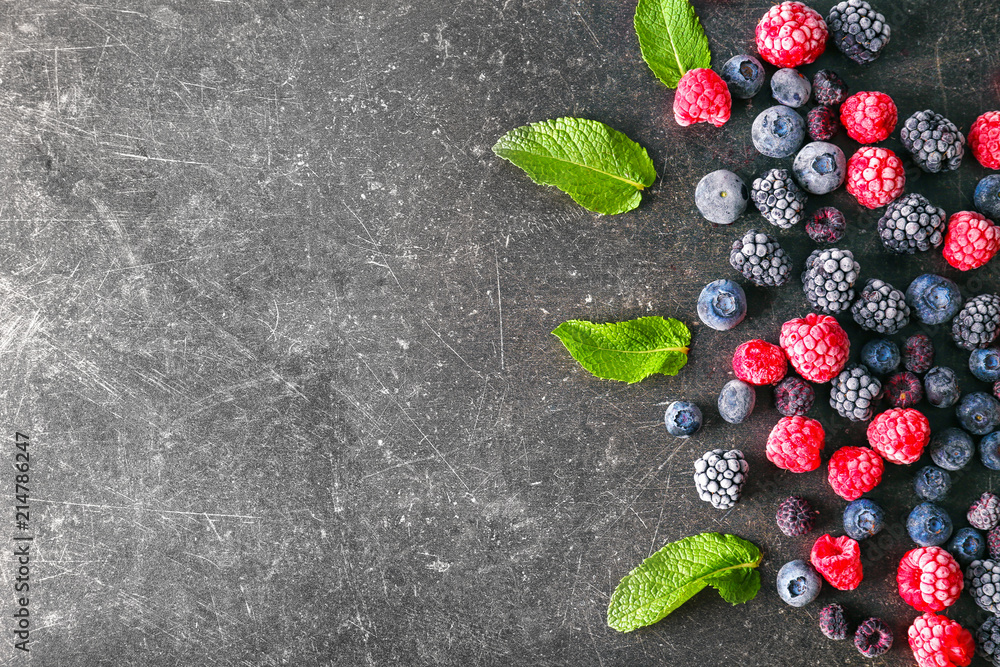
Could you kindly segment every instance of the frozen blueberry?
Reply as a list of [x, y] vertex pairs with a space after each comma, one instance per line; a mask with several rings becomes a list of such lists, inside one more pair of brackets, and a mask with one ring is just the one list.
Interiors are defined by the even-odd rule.
[[777, 158], [784, 158], [792, 156], [801, 146], [805, 136], [806, 129], [804, 120], [797, 112], [786, 106], [778, 105], [769, 108], [760, 113], [755, 120], [752, 127], [752, 140], [757, 150], [765, 156]]
[[986, 551], [986, 543], [981, 533], [972, 527], [965, 527], [958, 530], [945, 547], [963, 567], [969, 565], [972, 561], [981, 559]]
[[987, 349], [976, 349], [971, 352], [969, 362], [969, 369], [975, 377], [985, 382], [993, 383], [1000, 379], [1000, 350], [993, 348]]
[[1000, 431], [995, 431], [981, 438], [978, 447], [981, 462], [986, 468], [996, 471], [1000, 470]]
[[957, 315], [962, 305], [962, 300], [959, 288], [953, 281], [935, 274], [923, 274], [914, 279], [906, 290], [906, 301], [915, 317], [923, 323], [932, 325], [941, 324], [949, 321]]
[[887, 339], [875, 339], [866, 343], [861, 350], [861, 360], [872, 372], [882, 375], [891, 373], [899, 366], [901, 357], [899, 348], [895, 343]]
[[914, 488], [916, 495], [923, 500], [932, 501], [940, 500], [946, 496], [951, 487], [951, 478], [948, 472], [936, 466], [925, 466], [918, 471], [914, 481]]
[[925, 502], [918, 505], [912, 510], [907, 519], [907, 530], [912, 540], [920, 546], [939, 546], [947, 541], [952, 533], [952, 522], [946, 511], [935, 503]]
[[802, 607], [813, 601], [819, 594], [822, 587], [822, 581], [819, 575], [811, 564], [803, 560], [793, 560], [782, 566], [777, 575], [777, 590], [782, 600], [793, 607]]
[[747, 309], [747, 303], [744, 291], [740, 285], [730, 280], [720, 279], [712, 282], [705, 286], [700, 294], [697, 304], [697, 310], [700, 320], [712, 329], [723, 331], [731, 329], [744, 320]]
[[995, 174], [991, 174], [980, 180], [975, 190], [974, 197], [974, 201], [976, 208], [988, 218], [994, 221], [1000, 220], [1000, 175]]
[[771, 79], [772, 97], [780, 104], [795, 108], [801, 107], [809, 101], [812, 90], [812, 86], [809, 80], [795, 69], [789, 68], [778, 69]]
[[664, 419], [666, 428], [671, 435], [682, 437], [687, 437], [699, 430], [702, 424], [702, 414], [697, 405], [688, 401], [674, 401], [666, 408]]
[[842, 150], [834, 144], [819, 141], [810, 143], [804, 146], [795, 157], [793, 164], [793, 172], [797, 181], [801, 187], [811, 194], [822, 195], [833, 191], [843, 184], [846, 173], [846, 159]]
[[925, 396], [930, 404], [935, 407], [944, 408], [950, 407], [958, 401], [960, 396], [960, 391], [954, 370], [948, 367], [939, 366], [930, 369], [924, 377]]
[[1000, 402], [990, 394], [983, 392], [974, 392], [962, 396], [955, 413], [960, 426], [967, 431], [975, 435], [984, 435], [993, 431], [1000, 425]]
[[859, 541], [872, 536], [881, 531], [884, 526], [884, 512], [878, 504], [868, 499], [862, 498], [850, 502], [845, 509], [843, 515], [843, 523], [845, 531], [849, 537]]
[[734, 222], [745, 211], [749, 198], [749, 191], [743, 180], [733, 172], [721, 168], [704, 176], [697, 185], [695, 195], [695, 202], [701, 214], [709, 221], [717, 224], [728, 225]]
[[748, 99], [754, 97], [761, 89], [765, 80], [765, 71], [763, 65], [756, 57], [745, 54], [741, 54], [731, 58], [724, 64], [720, 76], [726, 82], [732, 97], [740, 99]]
[[975, 447], [971, 437], [964, 431], [958, 428], [951, 427], [934, 433], [929, 444], [929, 451], [933, 462], [945, 470], [956, 471], [964, 467], [971, 459], [975, 451]]
[[755, 391], [754, 387], [738, 379], [730, 380], [725, 386], [720, 393], [718, 401], [718, 407], [720, 415], [726, 421], [733, 424], [742, 423], [752, 412], [755, 405]]

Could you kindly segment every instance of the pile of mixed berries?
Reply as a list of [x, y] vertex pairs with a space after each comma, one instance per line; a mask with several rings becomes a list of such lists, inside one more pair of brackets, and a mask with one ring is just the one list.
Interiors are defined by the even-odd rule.
[[[1000, 471], [1000, 350], [991, 347], [1000, 332], [1000, 294], [984, 293], [965, 300], [954, 281], [932, 273], [917, 276], [904, 290], [875, 277], [860, 283], [861, 267], [848, 247], [815, 249], [798, 273], [811, 313], [782, 324], [776, 344], [758, 339], [743, 342], [732, 354], [734, 376], [719, 394], [718, 411], [725, 421], [737, 424], [752, 414], [758, 387], [773, 386], [775, 407], [782, 416], [766, 438], [766, 458], [778, 468], [797, 474], [819, 469], [826, 437], [822, 423], [805, 415], [816, 401], [816, 385], [829, 384], [829, 406], [846, 421], [867, 422], [867, 446], [840, 446], [827, 461], [827, 480], [834, 493], [849, 502], [843, 512], [843, 536], [822, 535], [813, 543], [808, 560], [792, 560], [777, 574], [777, 592], [790, 606], [805, 606], [817, 597], [824, 581], [837, 590], [853, 590], [862, 584], [861, 542], [884, 529], [886, 511], [865, 495], [880, 484], [887, 465], [912, 465], [927, 452], [932, 462], [917, 471], [913, 490], [921, 501], [910, 513], [905, 526], [916, 547], [904, 554], [897, 567], [898, 594], [919, 613], [906, 634], [919, 666], [969, 665], [976, 649], [1000, 667], [1000, 497], [986, 492], [967, 511], [968, 526], [955, 531], [951, 516], [937, 503], [949, 493], [955, 473], [965, 468], [977, 453], [985, 468]], [[878, 222], [878, 237], [888, 254], [908, 255], [939, 250], [952, 268], [964, 272], [988, 264], [1000, 249], [1000, 230], [989, 218], [1000, 219], [1000, 175], [982, 178], [973, 195], [977, 210], [947, 214], [919, 193], [906, 193], [903, 161], [891, 150], [876, 145], [896, 130], [916, 166], [930, 174], [958, 169], [968, 148], [982, 167], [1000, 170], [1000, 110], [981, 114], [965, 136], [953, 122], [932, 110], [917, 111], [900, 123], [894, 100], [882, 91], [852, 93], [835, 71], [821, 70], [810, 80], [794, 68], [814, 62], [831, 41], [850, 60], [864, 64], [876, 60], [892, 36], [883, 16], [864, 0], [843, 0], [824, 17], [801, 2], [783, 2], [770, 8], [755, 28], [759, 57], [779, 68], [769, 83], [776, 104], [759, 113], [752, 127], [752, 143], [763, 156], [793, 159], [789, 168], [770, 169], [753, 180], [750, 187], [733, 171], [719, 170], [706, 175], [696, 187], [696, 205], [705, 218], [718, 225], [731, 225], [752, 201], [767, 222], [783, 230], [804, 222], [808, 236], [818, 244], [837, 244], [845, 238], [848, 217], [834, 207], [823, 207], [806, 219], [807, 198], [845, 187], [862, 208], [885, 210]], [[688, 72], [678, 84], [673, 113], [681, 126], [704, 121], [721, 127], [729, 118], [733, 98], [750, 99], [765, 86], [765, 68], [757, 56], [741, 54], [728, 60], [719, 74], [705, 68]], [[758, 228], [743, 233], [731, 243], [730, 263], [751, 285], [779, 287], [792, 278], [792, 261], [774, 236]], [[742, 451], [715, 449], [696, 460], [694, 480], [699, 496], [718, 509], [731, 509], [739, 500], [749, 469]], [[969, 352], [969, 371], [993, 390], [961, 393], [954, 369], [934, 364], [935, 349], [929, 336], [917, 332], [900, 345], [890, 338], [914, 321], [928, 326], [948, 325], [956, 347]], [[698, 301], [698, 316], [707, 327], [722, 331], [737, 327], [747, 315], [747, 299], [742, 285], [723, 278], [706, 285]], [[819, 512], [802, 496], [790, 496], [777, 508], [776, 525], [789, 538], [812, 532]], [[854, 645], [866, 657], [879, 656], [892, 646], [893, 630], [882, 618], [867, 618], [853, 628]], [[992, 617], [974, 634], [940, 613], [955, 603], [964, 589]], [[701, 428], [703, 414], [696, 405], [680, 400], [670, 405], [664, 418], [669, 433], [686, 437]], [[843, 606], [833, 603], [820, 610], [820, 630], [837, 641], [853, 634]], [[859, 363], [849, 363], [851, 343], [835, 315], [847, 316], [875, 337], [862, 346]], [[917, 406], [925, 400], [933, 407], [955, 409], [957, 426], [932, 433], [929, 421]], [[862, 146], [849, 158], [829, 140], [841, 130]], [[812, 100], [817, 105], [804, 117], [797, 111]]]

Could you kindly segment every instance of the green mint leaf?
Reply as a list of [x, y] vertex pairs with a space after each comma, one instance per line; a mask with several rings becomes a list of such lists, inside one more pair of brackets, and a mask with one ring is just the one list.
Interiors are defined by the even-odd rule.
[[587, 370], [597, 377], [634, 383], [656, 373], [675, 376], [686, 363], [692, 334], [685, 324], [676, 319], [653, 316], [617, 323], [598, 324], [581, 320], [570, 320], [559, 325], [552, 333], [559, 338], [573, 357]]
[[612, 215], [637, 208], [641, 199], [641, 190], [652, 185], [656, 177], [654, 166], [645, 149], [621, 133], [598, 121], [568, 117], [564, 117], [518, 127], [501, 137], [493, 147], [494, 154], [522, 168], [535, 183], [557, 187], [586, 209], [598, 213]]
[[762, 558], [760, 550], [752, 543], [736, 536], [713, 533], [702, 533], [666, 545], [625, 576], [614, 591], [608, 609], [608, 626], [623, 632], [628, 632], [657, 622], [676, 609], [707, 585], [714, 586], [726, 601], [736, 605], [753, 599], [760, 587], [760, 575], [756, 569]]
[[639, 0], [634, 19], [634, 24], [643, 58], [655, 75], [669, 88], [676, 88], [681, 77], [691, 69], [711, 67], [711, 54], [707, 38], [695, 10], [687, 0]]

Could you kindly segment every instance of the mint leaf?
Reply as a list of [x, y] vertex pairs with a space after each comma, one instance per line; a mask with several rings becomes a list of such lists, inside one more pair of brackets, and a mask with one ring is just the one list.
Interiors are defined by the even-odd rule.
[[617, 323], [598, 324], [581, 320], [570, 320], [559, 325], [552, 333], [560, 339], [573, 357], [587, 370], [597, 377], [634, 383], [656, 373], [675, 375], [686, 364], [691, 335], [686, 325], [678, 320], [653, 316]]
[[695, 10], [687, 0], [639, 0], [634, 19], [634, 24], [643, 58], [655, 75], [669, 88], [676, 88], [681, 77], [689, 70], [699, 68], [709, 68], [711, 64], [711, 54], [707, 38]]
[[657, 622], [676, 609], [707, 585], [714, 586], [726, 601], [736, 605], [753, 599], [760, 587], [760, 575], [756, 569], [762, 558], [760, 550], [752, 543], [736, 536], [713, 533], [703, 533], [668, 544], [647, 559], [623, 578], [612, 595], [608, 610], [608, 626], [623, 632], [628, 632]]
[[535, 183], [554, 186], [566, 193], [582, 206], [593, 212], [610, 215], [632, 210], [640, 204], [641, 190], [652, 185], [656, 177], [655, 169], [645, 149], [621, 133], [597, 121], [567, 117], [517, 127], [501, 137], [493, 147], [494, 153], [522, 168]]

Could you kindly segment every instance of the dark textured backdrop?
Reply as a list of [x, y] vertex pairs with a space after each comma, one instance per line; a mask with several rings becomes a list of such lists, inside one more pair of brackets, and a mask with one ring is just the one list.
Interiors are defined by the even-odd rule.
[[[734, 346], [751, 336], [775, 340], [781, 322], [808, 311], [800, 288], [750, 289], [749, 321], [727, 334], [699, 327], [694, 302], [706, 281], [734, 276], [727, 249], [736, 234], [765, 222], [752, 210], [731, 228], [714, 228], [698, 216], [691, 193], [702, 174], [726, 166], [747, 178], [780, 162], [755, 154], [748, 128], [768, 97], [737, 103], [727, 126], [678, 128], [670, 113], [672, 96], [642, 63], [632, 25], [633, 2], [565, 0], [269, 1], [8, 0], [0, 9], [0, 404], [3, 425], [32, 434], [32, 523], [35, 533], [32, 659], [38, 665], [441, 665], [862, 664], [850, 643], [823, 641], [815, 626], [819, 604], [796, 611], [777, 600], [772, 581], [782, 562], [806, 555], [812, 540], [783, 538], [772, 523], [776, 503], [792, 492], [806, 493], [824, 510], [820, 532], [838, 531], [842, 502], [826, 487], [823, 473], [783, 474], [763, 459], [763, 441], [777, 417], [767, 390], [746, 425], [726, 425], [713, 408]], [[865, 69], [832, 52], [804, 71], [835, 67], [854, 90], [879, 89], [894, 95], [902, 117], [929, 106], [967, 129], [978, 113], [1000, 107], [997, 9], [993, 0], [882, 2], [896, 32], [883, 58]], [[564, 114], [603, 120], [648, 148], [660, 176], [636, 212], [596, 217], [492, 155], [492, 143], [515, 126]], [[734, 609], [706, 591], [655, 627], [622, 636], [605, 626], [605, 607], [617, 580], [663, 543], [706, 530], [739, 533], [764, 549], [763, 589], [755, 601]], [[679, 375], [630, 386], [596, 380], [581, 369], [549, 332], [564, 319], [621, 320], [647, 314], [680, 317], [695, 331], [690, 363]], [[895, 562], [909, 545], [899, 521], [913, 503], [910, 470], [893, 466], [874, 496], [893, 518], [884, 536], [864, 545], [866, 582], [854, 593], [823, 592], [858, 615], [883, 613], [898, 631], [897, 647], [878, 664], [912, 664], [903, 634], [913, 616], [894, 592]], [[874, 222], [842, 191], [810, 203], [842, 205], [863, 272], [904, 288], [919, 271], [940, 271], [959, 280], [967, 295], [998, 287], [996, 265], [959, 277], [937, 254], [889, 259], [874, 234]], [[715, 446], [741, 446], [752, 464], [745, 499], [728, 513], [698, 501], [690, 476], [693, 458]], [[696, 1], [717, 65], [753, 46], [752, 29], [769, 2]], [[968, 208], [981, 168], [969, 158], [958, 173], [929, 177], [911, 170], [908, 184], [951, 212]], [[693, 439], [672, 439], [660, 424], [665, 401], [684, 397], [702, 404], [708, 423]], [[955, 514], [992, 482], [977, 461], [947, 505]], [[861, 442], [864, 431], [816, 407], [833, 447]], [[800, 228], [776, 233], [799, 265], [813, 247]], [[937, 331], [944, 361], [962, 368], [966, 359]], [[967, 598], [951, 614], [971, 626], [981, 621]], [[0, 630], [10, 639], [13, 596], [8, 588]], [[27, 663], [5, 640], [0, 665]], [[936, 426], [948, 423], [951, 413], [931, 409]]]

